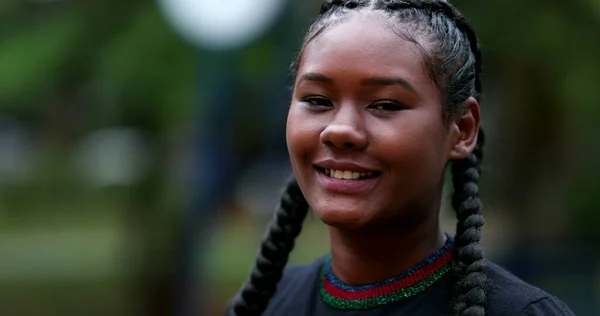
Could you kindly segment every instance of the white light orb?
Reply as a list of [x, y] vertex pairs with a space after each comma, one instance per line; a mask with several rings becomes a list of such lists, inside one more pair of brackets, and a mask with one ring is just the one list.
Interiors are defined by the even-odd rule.
[[158, 0], [164, 13], [168, 20], [180, 35], [198, 46], [215, 50], [233, 50], [247, 44], [260, 36], [273, 25], [277, 18], [283, 13], [286, 0]]

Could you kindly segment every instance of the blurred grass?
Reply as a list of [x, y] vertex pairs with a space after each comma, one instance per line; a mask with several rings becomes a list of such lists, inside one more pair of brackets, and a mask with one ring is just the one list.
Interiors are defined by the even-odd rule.
[[135, 315], [132, 300], [132, 293], [124, 286], [122, 281], [114, 279], [105, 280], [100, 279], [42, 282], [0, 282], [0, 315], [15, 316], [19, 315], [28, 316], [51, 316], [74, 315], [98, 316], [105, 315]]
[[[85, 205], [73, 204], [56, 212], [56, 204], [44, 211], [28, 212], [33, 216], [0, 216], [2, 229], [0, 233], [0, 315], [52, 316], [57, 315], [134, 315], [137, 301], [132, 275], [130, 258], [124, 256], [133, 256], [126, 248], [130, 238], [123, 224], [122, 210], [116, 204], [105, 201]], [[241, 214], [237, 212], [214, 227], [205, 255], [211, 288], [215, 289], [213, 300], [217, 314], [221, 311], [228, 299], [232, 297], [247, 277], [253, 264], [266, 224], [265, 220], [248, 213]], [[310, 262], [328, 251], [329, 241], [325, 227], [322, 223], [309, 216], [290, 259], [290, 264]], [[85, 212], [74, 213], [68, 210], [86, 208]]]
[[50, 207], [47, 212], [26, 218], [13, 219], [2, 218], [3, 226], [0, 235], [0, 315], [12, 315], [43, 316], [71, 314], [76, 315], [131, 315], [132, 304], [128, 303], [131, 294], [126, 285], [127, 280], [119, 256], [124, 253], [118, 215], [114, 212], [108, 213], [95, 208], [95, 216], [79, 217], [55, 214]]

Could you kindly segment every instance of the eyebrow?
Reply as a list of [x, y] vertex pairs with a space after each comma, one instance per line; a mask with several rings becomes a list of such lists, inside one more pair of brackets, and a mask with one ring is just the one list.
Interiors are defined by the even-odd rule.
[[[380, 85], [384, 86], [399, 85], [403, 87], [412, 92], [416, 92], [414, 88], [405, 80], [399, 77], [372, 77], [361, 80], [362, 85]], [[330, 84], [333, 83], [333, 79], [326, 76], [320, 73], [312, 72], [307, 72], [302, 75], [299, 81], [303, 81], [305, 80], [326, 83]]]
[[327, 83], [333, 83], [333, 79], [329, 78], [322, 74], [313, 72], [307, 72], [302, 75], [299, 81], [304, 81], [304, 80], [320, 82]]
[[361, 82], [365, 85], [382, 85], [386, 86], [393, 85], [398, 85], [402, 86], [408, 90], [413, 91], [411, 92], [416, 92], [414, 88], [405, 80], [399, 77], [373, 77], [365, 79], [364, 78]]

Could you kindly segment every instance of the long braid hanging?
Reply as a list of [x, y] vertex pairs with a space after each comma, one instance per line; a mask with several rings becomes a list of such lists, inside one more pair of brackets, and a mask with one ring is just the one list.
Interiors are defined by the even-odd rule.
[[480, 129], [476, 147], [473, 153], [465, 159], [452, 162], [453, 183], [455, 191], [452, 198], [452, 204], [458, 218], [454, 247], [454, 253], [455, 259], [452, 266], [453, 274], [457, 276], [454, 297], [452, 304], [453, 315], [462, 315], [481, 316], [485, 315], [484, 306], [486, 299], [485, 289], [487, 281], [485, 270], [486, 263], [483, 254], [483, 250], [479, 243], [481, 239], [481, 228], [485, 222], [481, 213], [482, 205], [478, 193], [478, 183], [480, 176], [480, 168], [482, 156], [482, 149], [484, 142], [484, 135]]
[[[483, 148], [485, 141], [484, 131], [480, 127], [475, 150], [465, 159], [453, 162], [451, 167], [453, 179], [454, 191], [452, 198], [452, 204], [458, 219], [454, 246], [455, 256], [453, 267], [454, 274], [462, 277], [457, 280], [456, 288], [457, 294], [452, 304], [453, 315], [484, 316], [486, 312], [484, 306], [487, 299], [486, 291], [487, 277], [485, 273], [486, 263], [480, 242], [482, 234], [481, 229], [485, 222], [482, 213], [482, 205], [479, 195], [478, 185], [481, 174], [481, 165], [483, 157]], [[453, 12], [454, 20], [458, 28], [467, 36], [472, 52], [475, 57], [475, 97], [480, 101], [482, 89], [481, 77], [482, 67], [482, 56], [478, 41], [474, 31], [463, 16], [446, 2], [442, 1], [442, 6]]]
[[227, 315], [244, 316], [260, 316], [266, 308], [270, 299], [275, 292], [277, 283], [280, 281], [290, 253], [293, 249], [295, 240], [300, 232], [308, 210], [308, 205], [294, 177], [292, 177], [287, 183], [273, 218], [269, 224], [256, 259], [256, 263], [248, 279], [236, 296], [230, 303]]

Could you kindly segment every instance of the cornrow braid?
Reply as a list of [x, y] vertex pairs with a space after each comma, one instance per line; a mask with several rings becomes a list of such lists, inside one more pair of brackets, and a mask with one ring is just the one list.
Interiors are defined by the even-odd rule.
[[471, 51], [475, 58], [474, 68], [475, 72], [475, 93], [474, 97], [479, 100], [482, 89], [481, 77], [482, 69], [482, 55], [477, 37], [473, 29], [462, 14], [448, 2], [443, 0], [438, 0], [436, 1], [422, 1], [421, 4], [427, 6], [428, 4], [431, 8], [440, 10], [442, 12], [456, 24], [457, 28], [467, 36]]
[[302, 45], [302, 48], [296, 56], [290, 66], [290, 71], [293, 77], [295, 77], [297, 72], [302, 51], [306, 44], [323, 32], [327, 27], [332, 25], [335, 20], [330, 23], [327, 23], [328, 19], [337, 14], [346, 11], [355, 10], [368, 5], [368, 0], [325, 0], [321, 6], [319, 13], [315, 19], [311, 24]]
[[280, 281], [290, 253], [293, 249], [295, 240], [301, 230], [303, 222], [308, 210], [308, 205], [294, 177], [292, 177], [288, 182], [284, 190], [279, 204], [276, 209], [273, 219], [269, 224], [256, 259], [256, 264], [251, 273], [249, 279], [245, 282], [240, 291], [229, 304], [228, 315], [247, 316], [258, 316], [262, 314], [275, 292], [277, 283]]
[[324, 1], [321, 7], [320, 14], [323, 14], [329, 12], [332, 8], [337, 7], [344, 7], [348, 9], [353, 9], [357, 8], [360, 4], [360, 2], [356, 0], [327, 0], [325, 1]]

